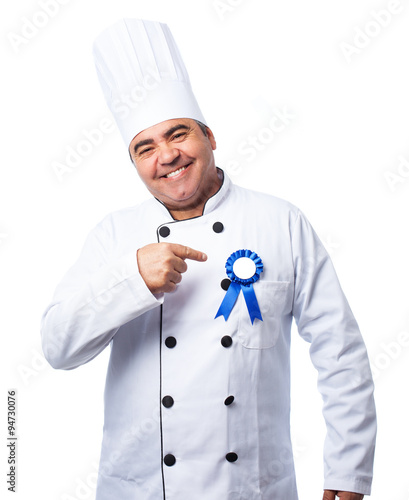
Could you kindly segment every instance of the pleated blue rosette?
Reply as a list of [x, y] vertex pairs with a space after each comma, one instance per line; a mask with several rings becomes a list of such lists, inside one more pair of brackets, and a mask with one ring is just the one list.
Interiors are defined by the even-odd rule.
[[[246, 249], [242, 249], [232, 253], [227, 260], [225, 266], [227, 275], [231, 281], [230, 285], [215, 317], [223, 316], [227, 320], [242, 290], [245, 300], [252, 324], [256, 318], [262, 321], [262, 316], [254, 290], [253, 285], [260, 277], [261, 272], [263, 272], [263, 264], [261, 258], [253, 251]], [[234, 263], [239, 259], [245, 257], [250, 258], [255, 264], [256, 270], [253, 276], [247, 279], [240, 278], [234, 274], [233, 267]]]

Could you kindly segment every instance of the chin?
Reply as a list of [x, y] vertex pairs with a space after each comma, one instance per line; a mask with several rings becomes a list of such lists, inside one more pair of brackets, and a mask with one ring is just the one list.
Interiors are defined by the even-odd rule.
[[197, 189], [195, 189], [190, 191], [188, 190], [183, 190], [183, 192], [176, 193], [173, 195], [168, 196], [169, 201], [178, 204], [184, 203], [188, 204], [192, 203], [193, 199], [197, 193]]

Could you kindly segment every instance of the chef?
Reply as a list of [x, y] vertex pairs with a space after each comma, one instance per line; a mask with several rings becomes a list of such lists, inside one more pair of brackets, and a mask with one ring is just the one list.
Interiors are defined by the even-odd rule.
[[301, 337], [310, 343], [311, 360], [318, 372], [318, 383], [327, 429], [324, 454], [324, 499], [359, 500], [370, 493], [376, 426], [372, 380], [365, 345], [325, 249], [302, 212], [286, 201], [234, 185], [214, 161], [215, 139], [195, 100], [184, 65], [168, 26], [156, 22], [127, 19], [108, 27], [94, 42], [94, 55], [99, 81], [137, 171], [153, 198], [105, 217], [89, 234], [79, 258], [58, 286], [41, 324], [44, 355], [55, 369], [72, 369], [90, 361], [109, 345], [110, 357], [106, 381], [103, 437], [96, 500], [297, 500], [297, 494], [290, 435], [290, 329], [294, 317]]

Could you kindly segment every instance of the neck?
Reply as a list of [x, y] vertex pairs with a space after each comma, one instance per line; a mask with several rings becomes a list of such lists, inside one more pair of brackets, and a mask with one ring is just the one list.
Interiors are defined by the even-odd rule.
[[169, 211], [172, 216], [174, 220], [185, 220], [194, 218], [203, 215], [203, 207], [198, 208], [190, 210], [169, 210]]
[[184, 220], [202, 216], [206, 202], [218, 192], [223, 182], [223, 176], [221, 171], [217, 170], [217, 174], [214, 180], [209, 189], [206, 193], [202, 193], [201, 197], [193, 204], [190, 206], [174, 207], [176, 206], [168, 206], [165, 202], [164, 204], [173, 218], [176, 220]]

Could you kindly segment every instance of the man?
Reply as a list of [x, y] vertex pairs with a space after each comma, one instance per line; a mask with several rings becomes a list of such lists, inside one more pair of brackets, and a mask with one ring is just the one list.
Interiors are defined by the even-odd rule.
[[194, 98], [182, 60], [166, 24], [124, 19], [105, 30], [95, 42], [95, 58], [101, 85], [139, 175], [153, 197], [138, 206], [110, 214], [90, 233], [80, 257], [61, 282], [43, 319], [42, 333], [44, 353], [54, 368], [71, 369], [91, 360], [110, 344], [111, 352], [105, 391], [105, 420], [97, 494], [97, 500], [120, 499], [297, 500], [297, 495], [290, 437], [290, 328], [294, 316], [301, 336], [311, 344], [311, 359], [318, 372], [318, 386], [324, 401], [323, 411], [328, 430], [325, 446], [325, 479], [323, 500], [359, 500], [370, 493], [376, 425], [372, 381], [365, 346], [326, 252], [304, 215], [290, 203], [233, 185], [225, 173], [215, 165], [213, 153], [217, 143]]

